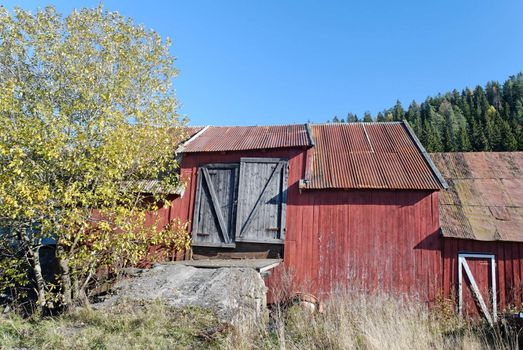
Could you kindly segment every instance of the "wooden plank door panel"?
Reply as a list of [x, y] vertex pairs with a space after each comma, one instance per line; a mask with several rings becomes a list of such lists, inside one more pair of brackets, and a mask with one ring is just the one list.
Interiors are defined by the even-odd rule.
[[236, 241], [267, 243], [283, 243], [284, 237], [286, 202], [287, 180], [288, 172], [286, 160], [276, 158], [242, 158], [240, 164], [240, 172], [238, 202], [238, 209], [236, 225]]
[[197, 246], [234, 247], [234, 235], [237, 197], [238, 189], [238, 178], [239, 164], [209, 164], [199, 168], [198, 172], [197, 189], [193, 222], [192, 245]]
[[496, 270], [495, 255], [491, 254], [474, 254], [460, 253], [458, 256], [458, 305], [459, 313], [471, 317], [483, 316], [490, 324], [494, 324], [497, 319], [497, 295]]

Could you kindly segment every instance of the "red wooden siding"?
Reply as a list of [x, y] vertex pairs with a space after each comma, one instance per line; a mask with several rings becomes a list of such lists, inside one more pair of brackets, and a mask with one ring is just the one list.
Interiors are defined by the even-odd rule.
[[[168, 207], [161, 207], [156, 211], [146, 213], [145, 225], [159, 231], [165, 228], [170, 223], [180, 216], [174, 216], [174, 210], [176, 206], [172, 205]], [[167, 247], [157, 246], [150, 246], [147, 255], [139, 264], [142, 267], [148, 267], [151, 265], [151, 261], [174, 260], [183, 260], [185, 252], [176, 252]], [[179, 197], [176, 195], [168, 195], [167, 200], [177, 202]]]
[[[443, 286], [445, 295], [450, 296], [455, 295], [457, 288], [457, 259], [458, 253], [477, 253], [494, 254], [496, 257], [496, 275], [498, 310], [503, 310], [512, 305], [522, 306], [523, 300], [523, 243], [515, 242], [489, 242], [449, 238], [443, 238]], [[488, 274], [482, 273], [478, 273], [475, 278], [484, 279], [477, 281], [479, 285], [488, 285]]]
[[[419, 297], [423, 300], [434, 300], [441, 287], [441, 242], [438, 225], [437, 192], [425, 191], [322, 190], [320, 191], [306, 191], [288, 200], [287, 231], [284, 261], [286, 267], [294, 271], [296, 287], [321, 296], [338, 287], [352, 287], [370, 291], [380, 290], [385, 292], [406, 294]], [[275, 283], [269, 278], [269, 284]]]
[[[170, 210], [171, 217], [179, 217], [186, 220], [192, 220], [198, 166], [213, 163], [239, 162], [241, 157], [277, 157], [289, 159], [289, 166], [284, 264], [294, 271], [296, 284], [317, 295], [324, 295], [339, 286], [353, 285], [370, 290], [381, 289], [385, 291], [406, 293], [432, 301], [441, 287], [441, 241], [438, 234], [438, 226], [437, 192], [426, 190], [305, 190], [300, 193], [298, 183], [305, 175], [307, 153], [304, 147], [263, 151], [219, 152], [185, 154], [182, 162], [181, 173], [187, 182], [185, 193], [174, 202]], [[275, 277], [268, 280], [269, 287], [274, 287]]]
[[284, 158], [289, 160], [288, 189], [288, 198], [299, 195], [299, 191], [298, 187], [299, 181], [304, 175], [304, 166], [305, 148], [287, 148], [285, 149], [279, 149], [263, 151], [238, 151], [222, 153], [190, 153], [184, 154], [181, 166], [181, 177], [186, 183], [186, 189], [182, 196], [174, 201], [171, 207], [171, 216], [191, 221], [193, 217], [194, 204], [196, 189], [198, 167], [205, 164], [216, 163], [239, 163], [242, 157]]
[[[438, 202], [439, 192], [430, 190], [343, 189], [299, 190], [299, 180], [306, 177], [306, 164], [311, 162], [311, 151], [303, 147], [281, 149], [184, 154], [181, 166], [182, 177], [187, 181], [186, 189], [182, 196], [175, 200], [170, 208], [162, 210], [160, 214], [164, 223], [174, 218], [192, 221], [198, 167], [204, 164], [239, 162], [242, 157], [287, 158], [289, 162], [284, 266], [294, 271], [296, 287], [322, 297], [338, 286], [351, 286], [369, 291], [380, 290], [387, 292], [407, 294], [432, 303], [440, 293], [447, 297], [455, 297], [457, 278], [457, 257], [459, 252], [495, 254], [497, 266], [498, 310], [503, 310], [509, 305], [520, 305], [523, 301], [523, 243], [505, 242], [485, 242], [463, 239], [441, 237]], [[278, 288], [278, 270], [267, 281], [269, 288]], [[489, 276], [485, 273], [477, 271], [478, 276]]]

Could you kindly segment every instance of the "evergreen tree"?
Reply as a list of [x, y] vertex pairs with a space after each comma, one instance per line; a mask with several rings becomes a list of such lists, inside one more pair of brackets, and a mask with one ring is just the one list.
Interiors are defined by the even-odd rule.
[[443, 152], [444, 150], [444, 146], [442, 142], [442, 138], [436, 127], [428, 122], [427, 139], [427, 149], [431, 152]]
[[518, 150], [518, 142], [515, 136], [510, 127], [509, 123], [505, 121], [501, 121], [501, 139], [500, 150], [507, 151], [514, 151]]
[[[477, 86], [473, 90], [466, 88], [460, 91], [456, 90], [426, 98], [424, 102], [420, 104], [413, 101], [405, 112], [400, 101], [396, 101], [394, 106], [377, 114], [376, 120], [380, 122], [407, 120], [413, 128], [423, 145], [430, 151], [513, 151], [518, 150], [523, 151], [523, 72], [510, 77], [503, 84], [495, 81], [488, 82], [485, 87]], [[358, 121], [357, 117], [349, 112], [346, 121]], [[368, 122], [374, 120], [368, 111], [362, 120]]]
[[458, 132], [458, 143], [456, 151], [461, 151], [466, 152], [471, 151], [472, 147], [468, 133], [468, 130], [465, 128], [460, 128]]
[[472, 149], [475, 151], [488, 151], [489, 147], [487, 138], [484, 133], [482, 125], [474, 120], [473, 121], [471, 125], [471, 135], [472, 135], [471, 139]]
[[350, 112], [349, 112], [347, 116], [347, 122], [357, 122], [359, 121], [357, 115]]
[[398, 100], [397, 100], [395, 105], [391, 112], [392, 112], [392, 120], [396, 121], [400, 121], [404, 119], [405, 119], [405, 113], [400, 101]]
[[415, 130], [417, 130], [421, 128], [421, 110], [419, 105], [413, 100], [409, 106], [405, 119], [413, 126]]
[[370, 112], [367, 111], [364, 113], [363, 122], [372, 122], [373, 120], [372, 116], [371, 116]]

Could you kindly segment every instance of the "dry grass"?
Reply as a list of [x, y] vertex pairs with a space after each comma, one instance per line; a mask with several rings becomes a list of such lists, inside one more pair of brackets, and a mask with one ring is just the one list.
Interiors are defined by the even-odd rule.
[[197, 349], [217, 348], [240, 349], [441, 349], [517, 349], [517, 334], [503, 332], [499, 329], [493, 329], [485, 325], [468, 323], [457, 318], [445, 304], [431, 311], [422, 303], [381, 295], [370, 295], [354, 292], [344, 292], [336, 295], [326, 302], [324, 312], [315, 314], [297, 305], [286, 308], [274, 307], [270, 324], [243, 326], [241, 333], [219, 323], [211, 312], [197, 308], [174, 309], [158, 303], [140, 305], [122, 304], [112, 309], [96, 311], [82, 309], [69, 315], [37, 320], [24, 320], [15, 316], [0, 318], [0, 349], [20, 348], [39, 349]]
[[12, 315], [0, 319], [0, 349], [22, 348], [33, 349], [114, 349], [196, 349], [223, 348], [228, 330], [221, 325], [210, 311], [198, 308], [189, 308], [177, 309], [166, 306], [160, 303], [149, 303], [140, 305], [124, 303], [110, 309], [98, 310], [79, 309], [71, 314], [57, 317], [25, 320], [19, 317]]
[[285, 310], [277, 309], [273, 311], [272, 328], [270, 332], [263, 328], [246, 336], [237, 335], [229, 337], [228, 347], [232, 349], [382, 349], [463, 349], [467, 350], [484, 349], [518, 349], [518, 339], [516, 334], [495, 329], [483, 324], [465, 322], [451, 313], [441, 311], [446, 308], [437, 308], [431, 311], [422, 303], [381, 295], [369, 295], [353, 292], [344, 292], [334, 296], [326, 303], [324, 312], [314, 314], [299, 306], [293, 306]]

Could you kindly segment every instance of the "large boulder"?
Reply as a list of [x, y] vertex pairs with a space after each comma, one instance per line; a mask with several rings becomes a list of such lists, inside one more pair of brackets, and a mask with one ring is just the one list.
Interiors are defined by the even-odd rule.
[[157, 265], [151, 269], [134, 272], [135, 277], [122, 280], [116, 284], [114, 290], [115, 294], [106, 297], [104, 301], [93, 305], [96, 308], [113, 305], [123, 300], [131, 301], [160, 300], [177, 307], [190, 306], [198, 306], [212, 309], [220, 321], [239, 327], [250, 324], [262, 322], [267, 318], [266, 299], [266, 288], [263, 280], [258, 272], [251, 268], [197, 268], [174, 263]]

